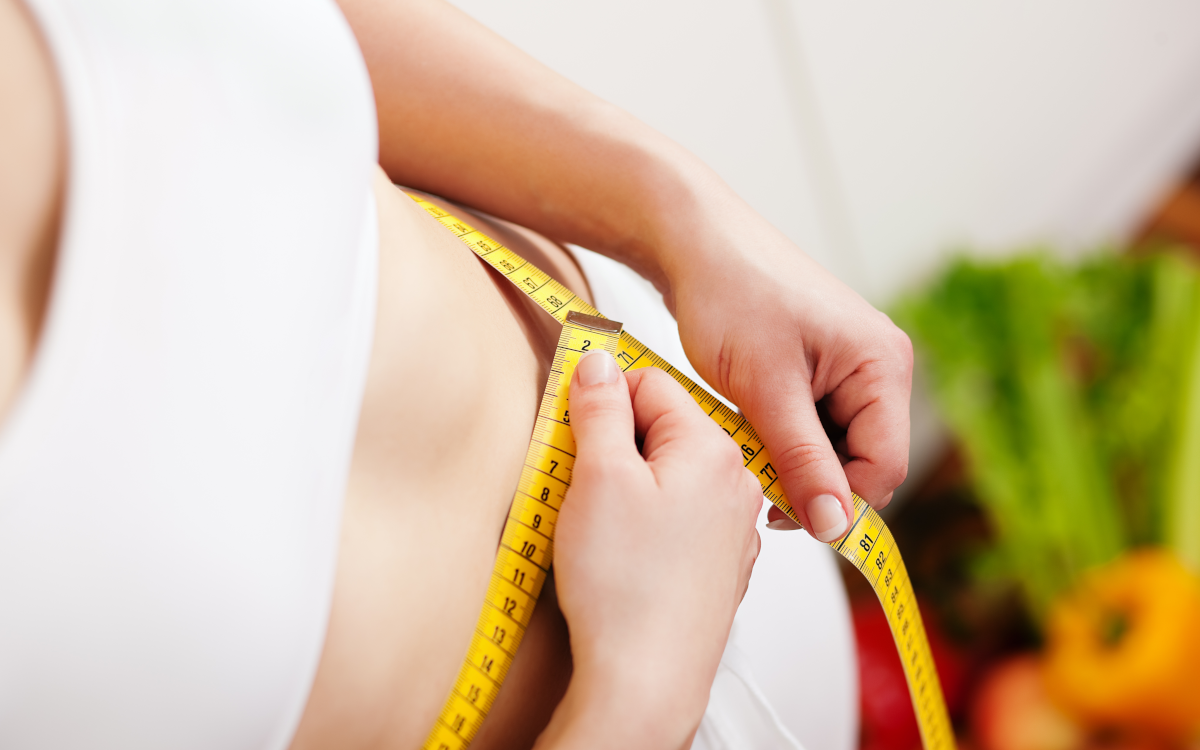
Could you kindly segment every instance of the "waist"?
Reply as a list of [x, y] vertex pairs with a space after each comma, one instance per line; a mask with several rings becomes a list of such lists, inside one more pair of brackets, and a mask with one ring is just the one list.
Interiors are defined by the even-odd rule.
[[[517, 481], [558, 334], [558, 324], [496, 274], [399, 191], [382, 180], [375, 185], [380, 217], [379, 288], [375, 335], [346, 496], [332, 610], [322, 659], [294, 747], [418, 747], [432, 726], [460, 666], [479, 614], [502, 527]], [[540, 604], [539, 625], [527, 634], [503, 694], [475, 747], [488, 748], [488, 734], [512, 741], [512, 732], [540, 732], [558, 700], [544, 689], [566, 684], [571, 667], [565, 628], [552, 597]], [[588, 294], [582, 274], [564, 249], [522, 228], [479, 218], [481, 228], [579, 292]]]

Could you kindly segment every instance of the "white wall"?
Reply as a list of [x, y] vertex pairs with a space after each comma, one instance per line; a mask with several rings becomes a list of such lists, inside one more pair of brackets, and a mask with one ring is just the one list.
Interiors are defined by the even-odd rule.
[[1037, 241], [1072, 249], [1127, 237], [1169, 181], [1188, 165], [1200, 140], [1200, 4], [1189, 0], [1058, 1], [1014, 0], [963, 3], [935, 0], [890, 3], [877, 0], [770, 0], [791, 10], [792, 43], [803, 51], [828, 149], [838, 175], [855, 243], [867, 268], [859, 282], [861, 290], [880, 302], [929, 272], [949, 247], [971, 245], [990, 253]]

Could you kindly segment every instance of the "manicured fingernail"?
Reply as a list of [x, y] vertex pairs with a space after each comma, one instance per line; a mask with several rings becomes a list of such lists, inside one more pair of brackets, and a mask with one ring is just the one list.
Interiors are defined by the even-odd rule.
[[822, 542], [829, 542], [837, 539], [845, 533], [848, 521], [840, 501], [833, 495], [820, 495], [811, 501], [807, 509], [808, 517], [815, 537]]
[[576, 368], [580, 385], [587, 386], [603, 383], [615, 383], [619, 376], [620, 372], [612, 356], [606, 350], [597, 350], [586, 353], [579, 361]]
[[790, 518], [783, 518], [781, 519], [777, 519], [766, 524], [766, 528], [773, 530], [797, 530], [803, 528]]

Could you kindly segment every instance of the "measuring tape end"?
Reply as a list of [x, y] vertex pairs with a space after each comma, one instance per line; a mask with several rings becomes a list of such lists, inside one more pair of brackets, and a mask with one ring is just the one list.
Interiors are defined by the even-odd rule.
[[567, 314], [566, 323], [577, 326], [584, 327], [604, 333], [615, 334], [619, 334], [622, 332], [623, 324], [619, 322], [596, 316], [587, 314], [572, 310]]

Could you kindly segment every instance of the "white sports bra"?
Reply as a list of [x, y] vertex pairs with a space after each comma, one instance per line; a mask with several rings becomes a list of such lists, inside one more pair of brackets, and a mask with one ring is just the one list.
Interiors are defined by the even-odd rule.
[[48, 315], [28, 381], [0, 430], [0, 748], [282, 748], [288, 744], [308, 695], [327, 621], [344, 487], [369, 354], [376, 295], [377, 229], [369, 183], [376, 158], [375, 114], [367, 71], [350, 30], [331, 0], [27, 0], [52, 52], [64, 91], [70, 149], [66, 209]]

